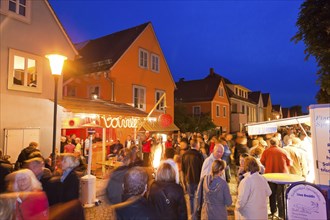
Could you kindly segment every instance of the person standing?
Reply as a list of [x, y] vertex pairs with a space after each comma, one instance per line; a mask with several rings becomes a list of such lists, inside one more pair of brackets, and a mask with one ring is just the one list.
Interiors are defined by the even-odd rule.
[[160, 219], [177, 219], [184, 220], [188, 219], [186, 203], [183, 189], [180, 185], [176, 183], [176, 173], [171, 164], [167, 163], [168, 162], [164, 162], [158, 167], [156, 175], [156, 180], [151, 184], [149, 192], [148, 200], [152, 205], [156, 211]]
[[182, 156], [181, 163], [181, 167], [183, 179], [183, 184], [188, 195], [189, 195], [190, 207], [190, 212], [192, 216], [194, 212], [194, 207], [195, 193], [197, 189], [199, 182], [203, 164], [204, 160], [204, 159], [203, 155], [199, 152], [199, 145], [197, 141], [197, 140], [192, 139], [190, 142], [191, 146], [191, 149], [187, 150]]
[[37, 150], [38, 144], [37, 142], [30, 142], [29, 146], [25, 148], [21, 151], [15, 164], [15, 170], [18, 170], [22, 168], [24, 164], [25, 161], [29, 159], [30, 154], [31, 154], [37, 151], [40, 152], [38, 148]]
[[[263, 152], [260, 162], [265, 166], [265, 173], [289, 173], [289, 168], [292, 164], [292, 162], [288, 155], [288, 153], [283, 149], [279, 147], [279, 140], [276, 138], [270, 138], [270, 147]], [[274, 216], [278, 208], [279, 217], [284, 218], [285, 209], [284, 204], [284, 200], [283, 196], [284, 186], [279, 184], [269, 182], [270, 187], [272, 191], [272, 193], [269, 198], [270, 209], [271, 211], [271, 215]]]
[[130, 149], [133, 145], [134, 147], [135, 143], [131, 136], [132, 135], [128, 135], [126, 141], [125, 139], [124, 147]]
[[48, 208], [49, 208], [48, 202], [46, 194], [42, 190], [42, 185], [37, 179], [35, 175], [31, 170], [27, 169], [21, 169], [8, 175], [7, 177], [11, 182], [9, 189], [9, 191], [15, 192], [17, 193], [16, 206], [16, 210], [15, 214], [16, 216], [16, 220], [27, 220], [31, 219], [46, 220], [48, 219], [49, 212]]
[[[198, 186], [197, 194], [197, 210], [201, 208], [201, 219], [227, 219], [228, 215], [226, 207], [232, 204], [232, 198], [230, 192], [229, 187], [226, 181], [221, 177], [223, 174], [226, 166], [226, 162], [222, 160], [214, 160], [211, 166], [211, 172], [203, 177], [200, 182]], [[198, 207], [198, 205], [202, 203], [202, 207]]]
[[115, 215], [117, 220], [132, 219], [144, 219], [149, 220], [158, 219], [156, 213], [150, 204], [144, 196], [147, 191], [148, 179], [148, 175], [144, 167], [133, 167], [126, 173], [124, 177], [123, 188], [123, 202], [112, 206]]
[[146, 130], [145, 137], [145, 138], [143, 142], [142, 143], [143, 162], [144, 166], [150, 166], [150, 157], [152, 142], [152, 137], [151, 137], [149, 132], [147, 131]]
[[249, 157], [245, 157], [244, 162], [245, 173], [243, 179], [239, 185], [238, 191], [238, 195], [235, 207], [235, 219], [268, 219], [267, 210], [267, 197], [270, 196], [272, 192], [265, 178], [259, 174], [260, 169], [258, 161], [252, 156], [247, 156]]
[[[212, 169], [212, 163], [216, 160], [221, 160], [222, 157], [224, 152], [224, 147], [220, 144], [219, 143], [215, 145], [212, 153], [204, 162], [202, 166], [201, 174], [200, 175], [200, 179], [201, 179], [206, 175], [210, 174]], [[222, 173], [222, 177], [225, 181], [226, 180], [225, 173]]]
[[67, 143], [64, 147], [64, 153], [74, 153], [75, 147], [75, 146], [76, 145], [72, 144], [72, 140], [70, 138], [67, 142]]

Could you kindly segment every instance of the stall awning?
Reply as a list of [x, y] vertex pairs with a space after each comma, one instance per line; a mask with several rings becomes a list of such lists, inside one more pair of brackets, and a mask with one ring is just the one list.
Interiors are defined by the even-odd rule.
[[98, 100], [83, 99], [73, 98], [63, 98], [62, 100], [58, 101], [58, 104], [63, 107], [66, 111], [74, 113], [78, 113], [95, 114], [104, 115], [125, 116], [146, 117], [147, 113], [133, 107], [127, 104], [108, 101]]
[[142, 129], [146, 130], [144, 131], [157, 132], [171, 132], [181, 130], [173, 123], [170, 125], [166, 127], [161, 126], [159, 122], [158, 121], [152, 122], [146, 121], [142, 126], [141, 130]]
[[304, 123], [310, 125], [310, 116], [308, 115], [303, 115], [305, 116], [300, 116], [282, 119], [267, 121], [255, 123], [246, 124], [245, 126], [249, 127], [248, 128], [248, 134], [251, 135], [268, 134], [277, 132], [277, 127], [291, 125], [296, 124], [300, 124]]

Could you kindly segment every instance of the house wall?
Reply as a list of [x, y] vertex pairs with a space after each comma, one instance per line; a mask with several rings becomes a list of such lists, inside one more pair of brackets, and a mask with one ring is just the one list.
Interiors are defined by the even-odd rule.
[[[76, 93], [76, 97], [85, 98], [89, 98], [89, 93], [88, 88], [91, 86], [100, 86], [100, 99], [107, 100], [111, 100], [114, 96], [114, 101], [133, 105], [133, 85], [144, 87], [146, 90], [146, 108], [145, 110], [148, 114], [156, 104], [156, 99], [155, 94], [156, 90], [160, 90], [166, 92], [166, 103], [167, 105], [166, 112], [174, 118], [174, 92], [175, 84], [157, 39], [150, 24], [147, 27], [117, 62], [110, 70], [108, 75], [109, 79], [105, 79], [105, 73], [95, 73], [86, 75], [75, 79], [69, 83], [69, 86], [77, 87]], [[139, 49], [141, 48], [149, 52], [149, 59], [151, 52], [159, 56], [160, 67], [160, 71], [157, 73], [150, 70], [139, 67]], [[164, 112], [155, 110], [152, 116], [156, 116]], [[114, 94], [112, 94], [112, 89], [114, 86]], [[149, 60], [149, 67], [150, 65], [150, 58]]]
[[[115, 101], [127, 103], [133, 105], [133, 85], [142, 86], [146, 88], [146, 112], [149, 113], [156, 103], [155, 94], [156, 90], [162, 90], [166, 92], [166, 102], [167, 106], [166, 113], [170, 114], [174, 119], [174, 91], [175, 85], [170, 71], [166, 63], [166, 61], [150, 23], [144, 31], [136, 40], [117, 63], [113, 67], [110, 73], [110, 77], [113, 78], [115, 85]], [[150, 52], [157, 54], [160, 59], [160, 69], [159, 73], [154, 72], [149, 69], [144, 69], [139, 66], [139, 49], [141, 48], [148, 51], [150, 56]], [[155, 115], [163, 113], [155, 110], [154, 113]]]
[[[13, 128], [22, 128], [33, 127], [40, 128], [40, 149], [44, 156], [48, 156], [51, 151], [52, 141], [52, 134], [53, 104], [49, 100], [54, 98], [54, 80], [49, 67], [49, 63], [44, 55], [55, 52], [67, 56], [70, 60], [75, 56], [75, 52], [72, 48], [70, 43], [63, 33], [45, 1], [29, 1], [31, 8], [31, 16], [30, 23], [16, 19], [7, 14], [3, 5], [1, 5], [0, 24], [1, 31], [0, 44], [0, 51], [1, 55], [0, 60], [0, 138], [1, 148], [5, 145], [4, 140], [4, 129]], [[9, 50], [10, 48], [40, 57], [42, 61], [39, 66], [39, 70], [42, 74], [42, 89], [40, 93], [27, 92], [10, 90], [8, 88], [8, 76]], [[63, 81], [60, 78], [59, 83], [59, 89]], [[61, 88], [59, 90], [59, 97], [61, 97]], [[15, 162], [17, 158], [12, 158], [12, 162]], [[57, 135], [58, 144], [60, 139]], [[5, 0], [0, 3], [4, 4]]]

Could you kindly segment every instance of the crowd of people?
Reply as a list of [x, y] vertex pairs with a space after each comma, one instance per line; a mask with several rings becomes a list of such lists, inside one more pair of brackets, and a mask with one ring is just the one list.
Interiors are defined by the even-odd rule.
[[[293, 127], [287, 127], [277, 133], [259, 136], [248, 136], [243, 133], [214, 135], [207, 133], [181, 133], [175, 138], [169, 134], [165, 142], [154, 134], [147, 132], [138, 146], [129, 135], [123, 144], [118, 140], [109, 147], [106, 157], [114, 157], [123, 164], [111, 172], [106, 190], [107, 197], [117, 219], [189, 219], [228, 219], [227, 208], [233, 203], [228, 184], [232, 178], [236, 178], [238, 193], [235, 209], [235, 219], [265, 219], [278, 215], [278, 218], [284, 218], [283, 185], [268, 183], [262, 174], [267, 173], [289, 173], [299, 175], [306, 178], [310, 171], [310, 162], [308, 156], [310, 145], [309, 136]], [[20, 153], [14, 168], [10, 166], [2, 155], [1, 159], [0, 168], [7, 171], [1, 173], [1, 191], [0, 198], [1, 206], [13, 211], [8, 213], [8, 219], [64, 219], [68, 217], [72, 219], [84, 219], [84, 214], [79, 199], [79, 178], [83, 175], [86, 168], [84, 149], [85, 142], [75, 137], [71, 137], [62, 145], [56, 166], [49, 165], [49, 158], [43, 158], [37, 147], [37, 143], [33, 142]], [[155, 158], [155, 149], [162, 148], [160, 163], [156, 168], [152, 162]], [[38, 206], [30, 206], [38, 200]], [[61, 204], [71, 208], [59, 208]]]

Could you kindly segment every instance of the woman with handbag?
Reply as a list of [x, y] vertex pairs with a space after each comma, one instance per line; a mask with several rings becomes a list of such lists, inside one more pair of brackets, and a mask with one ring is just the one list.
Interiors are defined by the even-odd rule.
[[158, 219], [165, 219], [174, 220], [172, 219], [184, 220], [188, 219], [186, 201], [185, 201], [183, 188], [178, 184], [176, 182], [176, 174], [174, 169], [168, 162], [164, 162], [158, 167], [156, 175], [156, 180], [151, 184], [148, 197], [148, 200], [154, 208], [158, 215]]
[[226, 166], [226, 162], [222, 160], [215, 160], [212, 164], [212, 168], [211, 173], [202, 178], [199, 184], [197, 192], [197, 206], [194, 219], [199, 219], [199, 211], [200, 213], [200, 219], [227, 219], [228, 217], [226, 206], [230, 206], [232, 204], [232, 200], [228, 184], [225, 180], [221, 178]]

